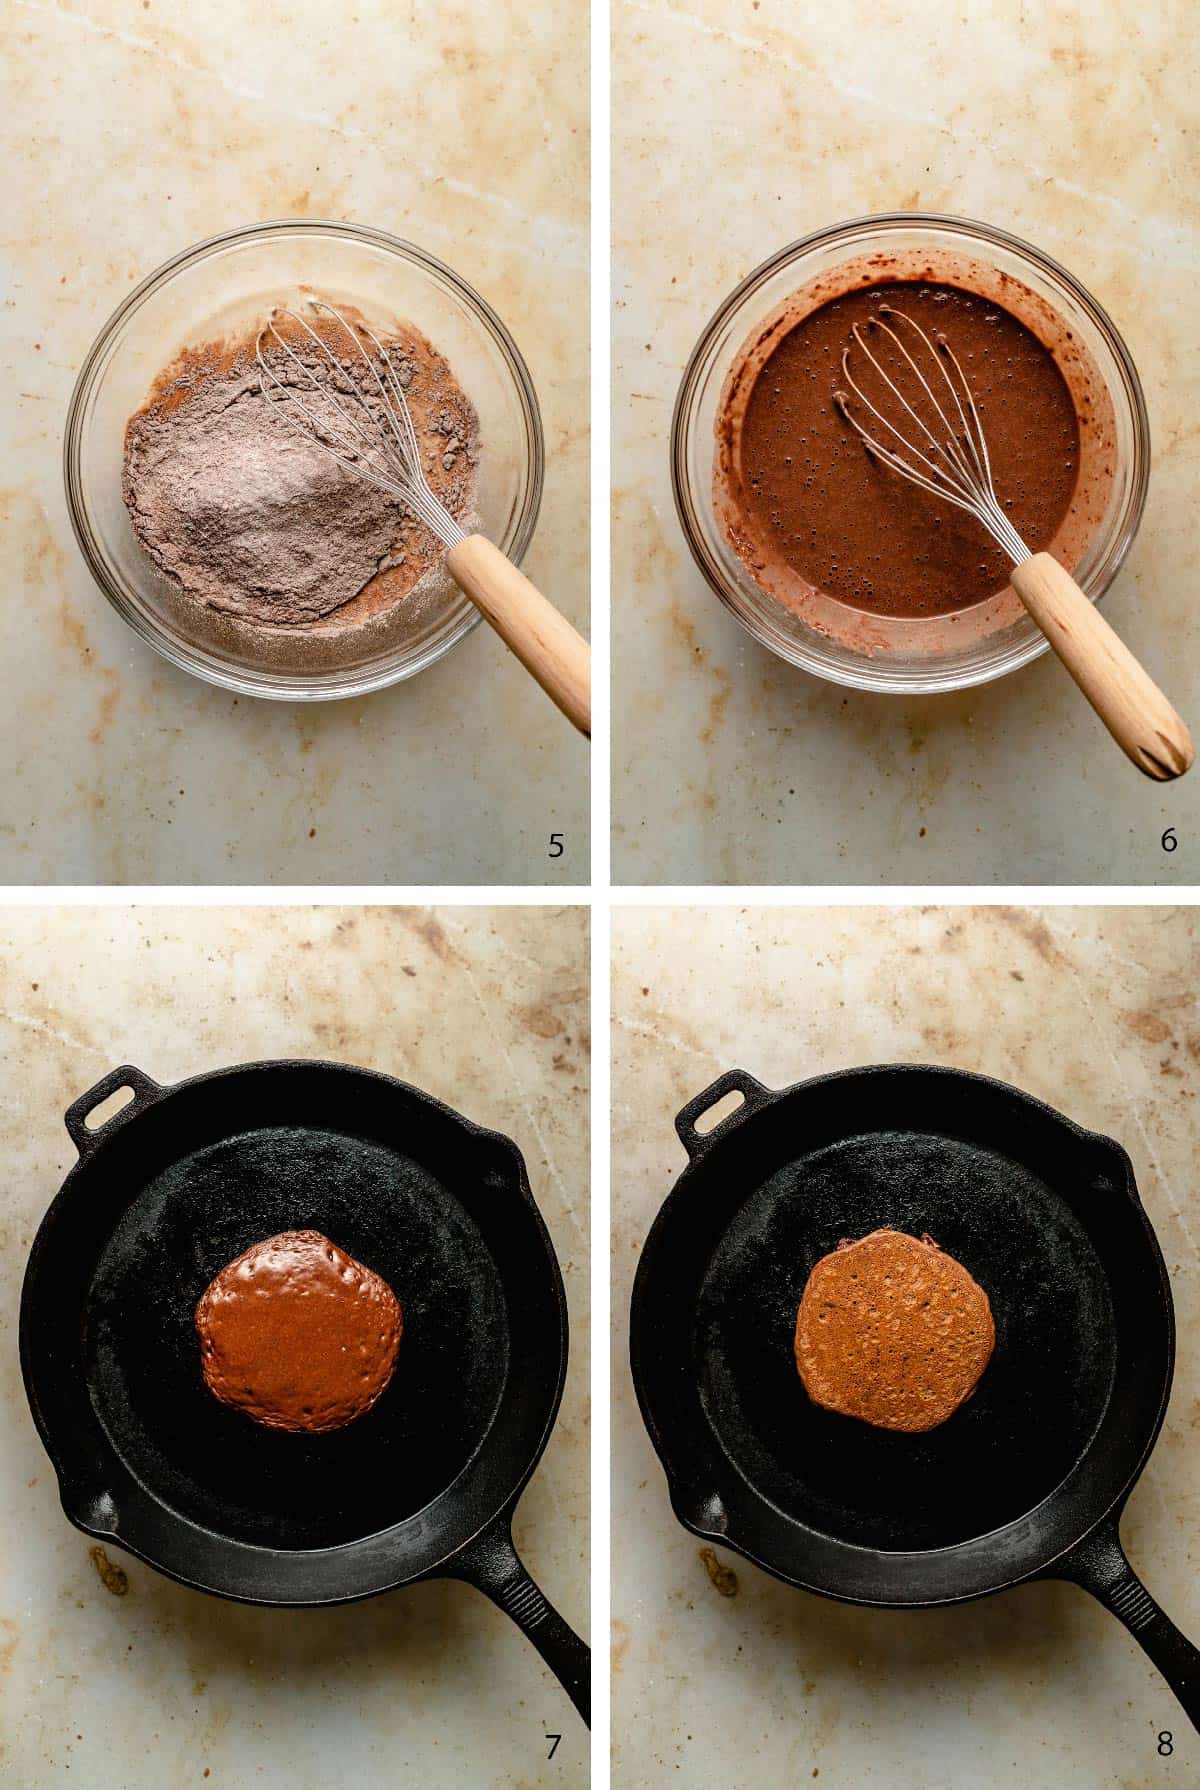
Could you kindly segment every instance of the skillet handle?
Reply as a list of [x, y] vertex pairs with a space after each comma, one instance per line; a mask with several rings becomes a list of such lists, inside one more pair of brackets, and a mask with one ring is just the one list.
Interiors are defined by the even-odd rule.
[[590, 1727], [590, 1650], [551, 1605], [520, 1561], [512, 1540], [510, 1519], [503, 1515], [477, 1536], [446, 1572], [475, 1586], [517, 1623], [563, 1686], [585, 1723]]
[[[675, 1128], [690, 1158], [694, 1160], [705, 1151], [727, 1124], [740, 1119], [772, 1099], [772, 1092], [745, 1071], [734, 1069], [724, 1073], [700, 1094], [685, 1104], [675, 1119]], [[701, 1133], [696, 1130], [696, 1120], [721, 1099], [733, 1092], [740, 1092], [744, 1098], [742, 1103], [708, 1131]]]
[[[67, 1109], [64, 1122], [81, 1158], [87, 1157], [115, 1123], [153, 1102], [162, 1092], [162, 1087], [133, 1065], [124, 1065], [111, 1071]], [[113, 1094], [123, 1088], [129, 1088], [135, 1097], [102, 1125], [92, 1130], [86, 1123], [87, 1115]]]
[[1200, 1731], [1200, 1651], [1187, 1639], [1151, 1597], [1127, 1561], [1120, 1543], [1117, 1520], [1110, 1518], [1055, 1565], [1054, 1576], [1073, 1581], [1091, 1594], [1124, 1624], [1166, 1680], [1194, 1726]]

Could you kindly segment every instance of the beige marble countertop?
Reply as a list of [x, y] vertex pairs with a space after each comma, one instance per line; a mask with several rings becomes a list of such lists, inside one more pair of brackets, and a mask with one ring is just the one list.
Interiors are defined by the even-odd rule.
[[[519, 1143], [564, 1274], [572, 1334], [566, 1393], [548, 1450], [516, 1509], [515, 1539], [530, 1569], [573, 1627], [586, 1634], [588, 1610], [588, 928], [584, 909], [162, 909], [6, 910], [0, 962], [0, 1057], [6, 1066], [0, 1240], [0, 1502], [8, 1544], [0, 1561], [0, 1783], [22, 1790], [84, 1785], [87, 1790], [241, 1790], [259, 1784], [286, 1790], [392, 1790], [398, 1783], [502, 1790], [582, 1790], [588, 1780], [587, 1734], [561, 1689], [510, 1621], [468, 1586], [438, 1580], [340, 1610], [287, 1612], [245, 1608], [183, 1589], [111, 1547], [128, 1580], [125, 1595], [110, 1595], [89, 1558], [89, 1540], [68, 1524], [24, 1398], [17, 1352], [17, 1309], [28, 1244], [75, 1155], [61, 1120], [67, 1105], [112, 1066], [131, 1061], [165, 1083], [244, 1059], [308, 1055], [365, 1064], [409, 1080]], [[545, 1733], [564, 1736], [551, 1763]]]
[[[75, 374], [100, 326], [134, 285], [170, 255], [217, 231], [274, 217], [326, 217], [369, 223], [426, 246], [474, 284], [510, 327], [530, 366], [546, 430], [547, 489], [527, 568], [579, 626], [588, 629], [588, 224], [586, 7], [421, 1], [361, 0], [349, 11], [306, 0], [275, 0], [251, 10], [224, 0], [196, 7], [179, 0], [0, 0], [4, 41], [0, 141], [5, 176], [5, 225], [0, 252], [0, 554], [6, 575], [0, 646], [5, 673], [0, 712], [0, 883], [260, 884], [586, 883], [588, 752], [486, 627], [412, 682], [360, 700], [298, 706], [239, 699], [171, 669], [127, 629], [89, 578], [67, 521], [60, 468], [62, 429]], [[566, 834], [564, 856], [548, 858], [550, 833]]]
[[[1193, 985], [1200, 926], [1194, 909], [621, 909], [613, 917], [613, 1618], [614, 1790], [703, 1790], [815, 1783], [815, 1790], [964, 1790], [1145, 1790], [1200, 1780], [1200, 1743], [1170, 1691], [1120, 1624], [1077, 1588], [1046, 1582], [950, 1611], [878, 1612], [835, 1604], [785, 1587], [733, 1554], [717, 1555], [736, 1571], [737, 1595], [718, 1595], [692, 1538], [673, 1518], [661, 1469], [639, 1418], [627, 1364], [628, 1303], [639, 1246], [686, 1159], [672, 1127], [675, 1112], [726, 1068], [740, 1066], [773, 1088], [854, 1063], [939, 1061], [1008, 1079], [1127, 1147], [1171, 1277], [1178, 1327], [1178, 1362], [1165, 1428], [1123, 1518], [1122, 1537], [1133, 1564], [1185, 1632], [1200, 1642], [1200, 1217], [1194, 1189], [1200, 1142], [1200, 1007]], [[1172, 1756], [1158, 1757], [1156, 1735], [1173, 1733]]]
[[[885, 0], [863, 13], [765, 0], [614, 0], [614, 878], [624, 883], [1055, 884], [1195, 882], [1200, 874], [1200, 776], [1163, 792], [1128, 767], [1052, 658], [977, 692], [914, 700], [862, 695], [806, 677], [759, 647], [722, 608], [693, 565], [675, 517], [666, 462], [672, 406], [685, 360], [719, 301], [762, 260], [789, 242], [837, 220], [894, 208], [942, 211], [984, 219], [1033, 241], [1073, 271], [1113, 315], [1144, 381], [1154, 446], [1150, 496], [1138, 541], [1106, 600], [1106, 613], [1200, 732], [1200, 617], [1189, 577], [1200, 556], [1195, 291], [1200, 258], [1200, 138], [1194, 129], [1200, 53], [1183, 3], [945, 0], [920, 8]], [[1159, 845], [1169, 823], [1182, 841], [1171, 857]]]

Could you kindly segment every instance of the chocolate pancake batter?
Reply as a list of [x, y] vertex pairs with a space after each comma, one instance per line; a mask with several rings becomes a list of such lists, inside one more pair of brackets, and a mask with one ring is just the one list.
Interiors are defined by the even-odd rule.
[[220, 1271], [201, 1298], [195, 1314], [205, 1382], [216, 1397], [269, 1428], [299, 1433], [318, 1433], [339, 1429], [361, 1416], [375, 1404], [392, 1379], [403, 1327], [401, 1308], [387, 1283], [315, 1230], [281, 1233], [257, 1244]]
[[819, 1406], [886, 1429], [919, 1434], [941, 1425], [972, 1395], [995, 1350], [995, 1329], [988, 1298], [964, 1267], [931, 1241], [882, 1228], [857, 1241], [845, 1242], [815, 1264], [804, 1291], [797, 1318], [794, 1346], [797, 1369], [811, 1399]]
[[[921, 415], [911, 369], [884, 333], [865, 329], [882, 302], [911, 317], [933, 338], [944, 332], [972, 389], [987, 441], [997, 496], [1032, 552], [1049, 547], [1070, 506], [1079, 464], [1079, 425], [1072, 396], [1052, 354], [1024, 324], [999, 304], [951, 284], [914, 281], [881, 282], [837, 296], [804, 316], [781, 337], [732, 411], [721, 418], [738, 514], [734, 545], [743, 559], [782, 563], [817, 588], [850, 607], [892, 617], [935, 617], [976, 605], [1006, 587], [1012, 565], [976, 519], [909, 483], [870, 454], [834, 406], [834, 392], [844, 389], [841, 354], [848, 346], [860, 388], [912, 439], [917, 431], [851, 338], [855, 323], [863, 327], [875, 355]], [[857, 405], [859, 419], [889, 446], [898, 445]]]

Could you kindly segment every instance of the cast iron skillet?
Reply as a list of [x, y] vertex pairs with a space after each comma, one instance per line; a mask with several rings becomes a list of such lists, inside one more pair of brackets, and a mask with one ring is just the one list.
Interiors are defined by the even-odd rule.
[[[131, 1066], [114, 1069], [66, 1112], [66, 1126], [80, 1154], [39, 1229], [26, 1270], [20, 1318], [21, 1361], [32, 1414], [57, 1473], [65, 1514], [87, 1534], [111, 1540], [182, 1584], [254, 1604], [333, 1605], [441, 1575], [471, 1582], [519, 1623], [586, 1719], [589, 1711], [589, 1652], [531, 1581], [511, 1543], [511, 1514], [546, 1445], [560, 1402], [567, 1355], [567, 1314], [558, 1265], [516, 1145], [391, 1077], [333, 1063], [282, 1060], [235, 1067], [162, 1088]], [[254, 1242], [285, 1229], [317, 1228], [384, 1277], [400, 1298], [406, 1325], [396, 1376], [376, 1407], [345, 1430], [309, 1438], [270, 1432], [216, 1401], [203, 1385], [193, 1315], [199, 1297], [218, 1270]], [[96, 1131], [87, 1114], [122, 1087], [134, 1098]]]
[[[1143, 1589], [1120, 1549], [1118, 1519], [1163, 1423], [1173, 1370], [1174, 1322], [1166, 1271], [1125, 1151], [1016, 1089], [986, 1078], [933, 1066], [850, 1069], [772, 1093], [741, 1071], [729, 1071], [683, 1108], [675, 1124], [691, 1160], [657, 1216], [640, 1259], [632, 1301], [631, 1366], [643, 1417], [664, 1467], [676, 1516], [692, 1533], [730, 1547], [784, 1581], [837, 1599], [880, 1606], [930, 1606], [973, 1598], [1043, 1576], [1070, 1579], [1090, 1592], [1125, 1623], [1200, 1727], [1200, 1655]], [[816, 1408], [794, 1369], [793, 1336], [799, 1297], [814, 1263], [841, 1241], [883, 1226], [929, 1236], [967, 1266], [989, 1295], [997, 1327], [997, 1349], [974, 1397], [940, 1428], [918, 1437], [889, 1433]], [[695, 1129], [705, 1111], [735, 1089], [745, 1102], [705, 1135]]]

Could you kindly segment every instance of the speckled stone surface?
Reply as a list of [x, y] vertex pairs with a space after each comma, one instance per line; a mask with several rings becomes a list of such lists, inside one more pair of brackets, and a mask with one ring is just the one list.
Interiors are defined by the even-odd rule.
[[[1193, 1180], [1200, 1139], [1200, 1006], [1193, 991], [1200, 926], [1195, 909], [619, 909], [613, 920], [613, 1621], [614, 1785], [621, 1790], [815, 1784], [815, 1790], [959, 1790], [968, 1785], [994, 1790], [1145, 1790], [1194, 1784], [1200, 1774], [1200, 1742], [1169, 1690], [1119, 1623], [1074, 1586], [1037, 1584], [952, 1611], [878, 1612], [835, 1604], [785, 1587], [732, 1553], [715, 1550], [707, 1571], [698, 1542], [675, 1522], [661, 1470], [639, 1417], [628, 1370], [628, 1304], [637, 1255], [652, 1219], [686, 1161], [672, 1124], [676, 1111], [728, 1067], [740, 1066], [772, 1087], [857, 1063], [934, 1060], [1012, 1081], [1126, 1146], [1169, 1268], [1179, 1331], [1176, 1376], [1165, 1427], [1121, 1523], [1129, 1559], [1180, 1626], [1200, 1643], [1200, 1342], [1200, 1222]], [[1158, 1756], [1156, 1735], [1173, 1733], [1173, 1754]]]
[[[1105, 601], [1105, 612], [1200, 732], [1200, 619], [1186, 572], [1200, 557], [1195, 286], [1200, 257], [1200, 140], [1193, 126], [1200, 62], [1185, 6], [979, 0], [914, 8], [891, 0], [863, 9], [781, 5], [775, 0], [614, 0], [614, 877], [622, 883], [1194, 883], [1200, 873], [1200, 778], [1161, 791], [1130, 769], [1052, 657], [979, 691], [922, 700], [860, 695], [807, 677], [760, 648], [724, 610], [694, 567], [675, 518], [667, 462], [672, 404], [688, 354], [717, 305], [760, 261], [794, 239], [839, 220], [890, 209], [938, 210], [983, 219], [1036, 243], [1088, 285], [1124, 334], [1145, 386], [1154, 446], [1150, 496], [1138, 541]], [[1159, 841], [1169, 823], [1179, 827], [1180, 850], [1168, 857]]]
[[[587, 881], [587, 750], [486, 626], [416, 680], [367, 698], [301, 707], [236, 698], [170, 668], [128, 630], [90, 579], [69, 529], [60, 470], [62, 429], [76, 371], [103, 322], [136, 283], [170, 255], [219, 230], [275, 217], [327, 217], [371, 224], [417, 242], [454, 266], [501, 314], [529, 363], [547, 434], [547, 489], [527, 569], [580, 628], [588, 630], [588, 227], [586, 7], [418, 1], [363, 0], [348, 12], [306, 0], [273, 0], [252, 10], [220, 0], [197, 9], [177, 0], [3, 0], [0, 148], [5, 168], [6, 223], [0, 253], [0, 545], [6, 592], [0, 624], [0, 755], [7, 771], [0, 823], [0, 883], [579, 883]], [[548, 858], [551, 833], [565, 834], [564, 855]]]
[[[586, 1634], [588, 1610], [588, 921], [582, 909], [86, 909], [6, 912], [0, 962], [0, 1049], [6, 1069], [0, 1238], [0, 1505], [9, 1542], [0, 1561], [0, 1782], [15, 1789], [196, 1790], [327, 1790], [330, 1784], [389, 1790], [399, 1784], [581, 1790], [588, 1782], [586, 1733], [561, 1689], [511, 1622], [469, 1586], [436, 1581], [339, 1610], [287, 1612], [244, 1608], [180, 1588], [111, 1546], [107, 1585], [84, 1537], [68, 1524], [24, 1398], [17, 1353], [17, 1311], [25, 1258], [37, 1224], [74, 1158], [61, 1114], [110, 1067], [132, 1061], [163, 1082], [246, 1059], [309, 1055], [368, 1065], [406, 1079], [518, 1142], [563, 1270], [573, 1335], [565, 1398], [545, 1456], [518, 1506], [514, 1536], [529, 1568], [570, 1623]], [[564, 1736], [551, 1764], [547, 1732]]]

